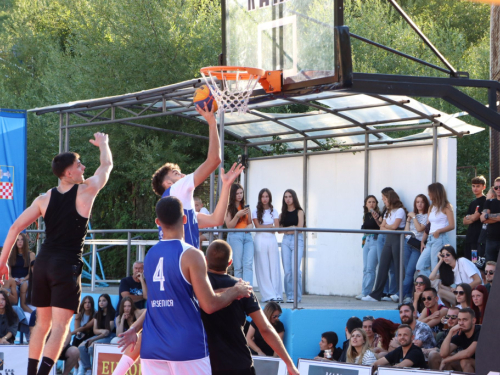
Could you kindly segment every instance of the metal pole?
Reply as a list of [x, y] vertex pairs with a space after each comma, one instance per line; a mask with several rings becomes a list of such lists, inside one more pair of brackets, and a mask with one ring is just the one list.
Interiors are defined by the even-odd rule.
[[[307, 170], [308, 172], [307, 153], [307, 140], [304, 141], [303, 166], [303, 198], [304, 220], [307, 224], [306, 216], [308, 209], [308, 175]], [[306, 281], [307, 259], [307, 233], [303, 233], [303, 247], [304, 245], [303, 252], [302, 273], [302, 291], [304, 295], [306, 291]], [[296, 245], [295, 249], [297, 249], [297, 243]]]
[[65, 126], [66, 124], [65, 133], [65, 152], [68, 152], [69, 150], [69, 127], [68, 129], [69, 121], [69, 113], [66, 113], [65, 116]]
[[402, 303], [404, 298], [403, 294], [403, 290], [404, 270], [404, 243], [405, 235], [401, 233], [400, 238], [400, 250], [399, 271], [399, 303]]
[[249, 178], [248, 171], [249, 164], [248, 155], [248, 147], [246, 146], [244, 146], [244, 152], [245, 162], [246, 166], [244, 172], [244, 192], [245, 202], [248, 202], [248, 196], [247, 192], [248, 186], [248, 176]]
[[369, 183], [369, 134], [365, 132], [365, 148], [364, 169], [364, 197], [368, 197]]
[[222, 168], [224, 168], [224, 111], [221, 109], [219, 112], [219, 136], [221, 153], [220, 158], [221, 158], [221, 162], [219, 170], [218, 180], [217, 201], [218, 201], [220, 194], [222, 186]]
[[[210, 198], [209, 202], [210, 206], [210, 213], [214, 213], [213, 212], [215, 208], [214, 201], [214, 192], [215, 176], [215, 172], [212, 172], [210, 175]], [[214, 238], [213, 232], [209, 232], [209, 242], [210, 244], [213, 240], [213, 236]]]
[[127, 235], [127, 256], [126, 267], [127, 267], [126, 271], [126, 275], [127, 277], [130, 276], [130, 265], [131, 247], [131, 232], [128, 232]]
[[296, 227], [295, 226], [294, 233], [294, 237], [293, 268], [293, 297], [294, 295], [293, 309], [297, 309], [298, 305], [298, 270], [299, 266], [298, 261], [298, 232]]
[[97, 246], [98, 245], [94, 244], [92, 246], [92, 261], [91, 280], [91, 291], [93, 292], [95, 289], [96, 268], [97, 267], [96, 260], [97, 250]]
[[60, 111], [59, 116], [59, 153], [62, 153], [63, 147], [63, 134], [62, 130], [63, 122], [63, 115]]
[[437, 181], [437, 150], [438, 146], [437, 131], [437, 126], [438, 125], [434, 124], [433, 129], [433, 141], [432, 162], [432, 183], [438, 182]]
[[137, 259], [137, 261], [139, 261], [143, 262], [145, 257], [145, 245], [138, 245], [138, 252], [136, 257]]

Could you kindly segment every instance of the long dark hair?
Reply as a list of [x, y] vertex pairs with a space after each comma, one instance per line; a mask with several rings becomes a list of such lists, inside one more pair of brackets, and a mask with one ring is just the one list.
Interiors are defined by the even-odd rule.
[[414, 202], [413, 212], [416, 214], [419, 214], [419, 212], [416, 205], [416, 202], [418, 198], [422, 198], [424, 204], [424, 208], [423, 210], [424, 214], [426, 214], [428, 213], [430, 204], [428, 199], [426, 195], [422, 194], [420, 194], [415, 197]]
[[83, 319], [84, 313], [85, 315], [85, 310], [84, 305], [87, 300], [90, 302], [91, 306], [90, 315], [91, 319], [94, 317], [95, 313], [95, 303], [93, 297], [89, 295], [88, 295], [84, 297], [81, 303], [79, 308], [78, 315], [79, 319]]
[[112, 305], [111, 300], [109, 294], [101, 294], [99, 297], [98, 302], [102, 296], [103, 297], [107, 300], [108, 303], [106, 309], [107, 309], [105, 317], [104, 315], [104, 311], [98, 304], [98, 310], [96, 313], [95, 317], [97, 321], [97, 327], [103, 327], [102, 323], [104, 322], [104, 329], [111, 331], [110, 324], [110, 322], [114, 320], [115, 314], [115, 310], [113, 306]]
[[[288, 213], [288, 207], [286, 203], [285, 202], [285, 195], [287, 192], [291, 194], [293, 200], [293, 204], [296, 210], [299, 211], [303, 210], [299, 202], [297, 195], [295, 191], [291, 189], [286, 189], [283, 195], [282, 206], [282, 210], [281, 214], [280, 221], [279, 220], [280, 225], [284, 225], [285, 220], [286, 216]], [[304, 216], [304, 228], [305, 226], [305, 214]]]
[[12, 307], [12, 305], [8, 297], [6, 292], [4, 290], [0, 290], [0, 292], [4, 298], [5, 302], [5, 314], [7, 318], [7, 322], [9, 326], [15, 324], [18, 319], [17, 315], [14, 311]]
[[124, 304], [127, 300], [128, 301], [131, 303], [131, 309], [130, 314], [134, 321], [135, 321], [135, 315], [136, 307], [131, 297], [127, 296], [128, 297], [125, 297], [121, 300], [119, 308], [119, 314], [121, 318], [124, 313]]
[[[23, 244], [22, 253], [24, 261], [24, 267], [28, 267], [30, 263], [29, 239], [26, 233], [20, 233], [19, 234], [23, 239]], [[10, 267], [12, 267], [16, 265], [17, 257], [17, 238], [16, 236], [16, 241], [13, 246], [9, 257], [8, 263]]]
[[265, 188], [263, 188], [259, 193], [258, 197], [257, 210], [257, 219], [260, 224], [264, 223], [262, 218], [264, 213], [264, 207], [261, 200], [263, 193], [267, 193], [269, 197], [269, 205], [271, 213], [273, 212], [272, 197], [272, 195], [269, 189]]
[[[234, 183], [231, 187], [230, 191], [228, 209], [227, 207], [227, 211], [233, 219], [238, 211], [238, 209], [236, 199], [236, 195], [238, 190], [240, 189], [244, 191], [243, 187], [239, 184], [238, 183]], [[240, 203], [242, 208], [243, 208], [245, 204], [245, 199], [243, 194], [243, 197]], [[238, 222], [238, 223], [246, 219], [245, 217], [241, 217]]]
[[472, 307], [476, 314], [477, 324], [482, 324], [483, 322], [484, 314], [486, 307], [488, 299], [488, 292], [485, 286], [483, 285], [477, 285], [473, 290], [473, 291], [477, 291], [481, 293], [483, 296], [483, 302], [481, 308], [473, 303]]
[[[423, 281], [425, 286], [424, 290], [426, 289], [430, 289], [431, 287], [431, 282], [429, 278], [427, 276], [420, 274], [415, 278], [415, 282], [418, 278], [421, 278]], [[420, 298], [417, 303], [417, 309], [419, 312], [423, 310], [425, 307], [425, 306]]]
[[368, 195], [364, 200], [364, 207], [363, 205], [364, 213], [363, 220], [364, 222], [367, 218], [368, 220], [368, 215], [372, 215], [371, 214], [366, 206], [367, 202], [370, 198], [373, 198], [376, 202], [376, 206], [374, 210], [376, 212], [380, 215], [380, 210], [378, 206], [378, 202], [377, 198], [373, 195]]
[[408, 213], [406, 209], [400, 199], [399, 195], [394, 191], [389, 191], [386, 196], [387, 198], [387, 203], [388, 201], [387, 207], [386, 218], [390, 216], [391, 215], [391, 211], [397, 209], [401, 208], [403, 209], [405, 213], [405, 217], [406, 217]]
[[[467, 307], [472, 308], [473, 303], [472, 302], [472, 289], [470, 285], [466, 283], [462, 283], [457, 285], [457, 289], [460, 286], [464, 291], [465, 293], [466, 301], [468, 305]], [[464, 308], [463, 305], [462, 308]]]
[[[455, 283], [454, 277], [454, 273], [452, 267], [444, 262], [442, 262], [439, 268], [439, 272], [441, 281], [442, 284], [446, 286], [450, 286]], [[443, 247], [440, 251], [440, 253], [444, 250], [448, 251], [455, 260], [457, 260], [457, 255], [455, 249], [450, 245], [448, 244], [443, 246]]]
[[392, 339], [394, 337], [399, 325], [389, 320], [382, 318], [378, 318], [373, 320], [372, 327], [373, 332], [377, 333], [382, 339], [381, 344], [384, 349], [387, 350]]

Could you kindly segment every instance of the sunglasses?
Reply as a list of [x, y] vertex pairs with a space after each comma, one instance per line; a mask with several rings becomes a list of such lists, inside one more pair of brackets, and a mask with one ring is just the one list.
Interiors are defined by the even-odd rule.
[[421, 298], [422, 302], [428, 301], [432, 301], [433, 299], [433, 297], [429, 296], [425, 297], [423, 297]]
[[496, 190], [500, 189], [500, 186], [494, 186], [493, 189]]
[[366, 316], [362, 318], [363, 323], [365, 321], [373, 321], [374, 319], [374, 317], [372, 316]]
[[457, 319], [458, 317], [458, 315], [447, 315], [446, 314], [445, 319]]
[[274, 319], [280, 318], [281, 314], [277, 315], [272, 315], [271, 317]]
[[452, 256], [451, 255], [450, 253], [442, 253], [442, 256], [447, 258], [448, 257]]
[[414, 282], [414, 285], [417, 286], [422, 286], [426, 284], [423, 282]]
[[461, 295], [461, 296], [465, 294], [465, 292], [463, 291], [455, 291], [457, 290], [453, 291], [453, 294], [457, 295]]
[[495, 271], [489, 270], [490, 271], [485, 271], [485, 275], [494, 275]]

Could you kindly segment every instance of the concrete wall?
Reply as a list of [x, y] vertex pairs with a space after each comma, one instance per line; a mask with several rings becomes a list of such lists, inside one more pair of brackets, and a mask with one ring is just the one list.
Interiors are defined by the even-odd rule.
[[[362, 223], [364, 192], [364, 152], [346, 152], [336, 154], [314, 155], [308, 156], [308, 205], [306, 209], [307, 226], [321, 228], [360, 229]], [[308, 233], [306, 291], [311, 294], [330, 295], [355, 295], [360, 292], [362, 279], [362, 260], [361, 235], [346, 234]], [[384, 187], [391, 186], [396, 190], [407, 208], [412, 211], [414, 197], [421, 193], [427, 194], [427, 187], [432, 181], [432, 146], [418, 146], [420, 147], [374, 150], [370, 151], [369, 160], [369, 194], [375, 195], [382, 205], [380, 192]], [[270, 160], [255, 160], [250, 162], [247, 174], [248, 181], [247, 202], [253, 210], [256, 206], [259, 192], [264, 187], [269, 188], [273, 195], [273, 202], [275, 209], [281, 210], [282, 195], [287, 188], [294, 189], [303, 203], [303, 186], [302, 182], [303, 160], [302, 156]], [[447, 189], [449, 202], [456, 206], [456, 139], [448, 138], [438, 140], [438, 179]], [[450, 240], [455, 246], [455, 230], [450, 235]]]

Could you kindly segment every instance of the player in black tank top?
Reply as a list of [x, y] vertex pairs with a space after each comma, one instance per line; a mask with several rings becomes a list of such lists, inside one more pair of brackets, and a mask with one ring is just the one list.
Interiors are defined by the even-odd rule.
[[[4, 249], [11, 249], [19, 233], [41, 216], [45, 219], [47, 237], [37, 258], [30, 284], [32, 284], [32, 304], [37, 307], [37, 323], [31, 335], [27, 375], [48, 375], [54, 363], [59, 356], [64, 342], [69, 330], [69, 324], [74, 312], [77, 312], [80, 303], [82, 262], [81, 258], [88, 220], [95, 197], [107, 182], [113, 165], [111, 153], [108, 144], [108, 135], [96, 132], [90, 142], [100, 149], [100, 165], [93, 176], [85, 181], [83, 175], [86, 167], [79, 161], [79, 154], [68, 152], [57, 155], [52, 162], [53, 173], [60, 179], [60, 184], [35, 200], [19, 217], [11, 227], [5, 240]], [[6, 263], [11, 251], [3, 251], [0, 257], [0, 277], [8, 278], [8, 267]], [[37, 367], [43, 352], [43, 356], [39, 369]], [[50, 338], [45, 340], [50, 330]]]

